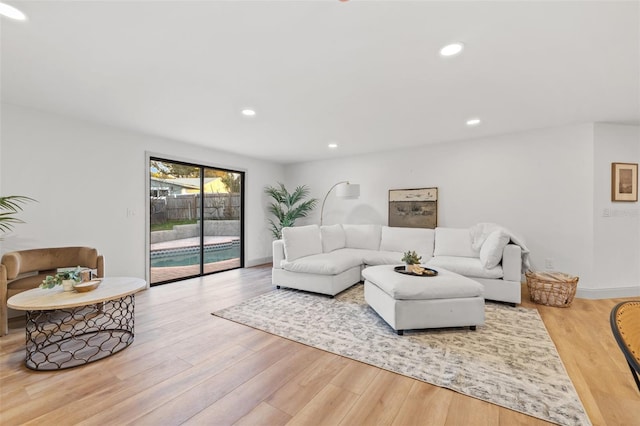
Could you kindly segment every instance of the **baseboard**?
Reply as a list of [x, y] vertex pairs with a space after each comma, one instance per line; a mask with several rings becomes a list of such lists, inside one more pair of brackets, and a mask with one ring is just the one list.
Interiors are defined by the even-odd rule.
[[582, 289], [578, 287], [576, 294], [576, 298], [591, 299], [606, 299], [615, 298], [638, 297], [640, 296], [640, 284], [639, 286], [623, 287], [600, 289]]
[[271, 264], [273, 260], [271, 256], [269, 257], [254, 259], [249, 260], [245, 261], [245, 267], [252, 267], [267, 264]]

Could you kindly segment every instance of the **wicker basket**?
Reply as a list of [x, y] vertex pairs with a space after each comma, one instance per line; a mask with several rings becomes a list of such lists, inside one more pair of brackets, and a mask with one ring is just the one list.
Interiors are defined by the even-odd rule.
[[530, 296], [530, 300], [535, 303], [558, 307], [569, 307], [573, 301], [576, 291], [579, 278], [559, 272], [536, 272], [528, 271], [525, 275]]

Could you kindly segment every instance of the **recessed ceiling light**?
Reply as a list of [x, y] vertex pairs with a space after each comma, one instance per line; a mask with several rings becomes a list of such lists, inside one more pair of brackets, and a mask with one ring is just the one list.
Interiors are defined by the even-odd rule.
[[464, 46], [461, 42], [457, 42], [445, 46], [440, 49], [440, 55], [445, 56], [453, 56], [458, 54], [463, 50]]
[[0, 3], [0, 15], [16, 20], [22, 21], [26, 20], [26, 15], [22, 12], [14, 7], [4, 3]]
[[338, 144], [336, 143], [329, 143], [328, 146], [328, 148], [332, 149], [336, 149], [338, 146]]
[[256, 114], [255, 110], [246, 108], [242, 110], [242, 114], [245, 116], [251, 116], [251, 117], [256, 115]]
[[481, 122], [482, 121], [478, 118], [471, 118], [466, 121], [466, 125], [471, 127], [472, 126], [476, 126], [480, 124]]

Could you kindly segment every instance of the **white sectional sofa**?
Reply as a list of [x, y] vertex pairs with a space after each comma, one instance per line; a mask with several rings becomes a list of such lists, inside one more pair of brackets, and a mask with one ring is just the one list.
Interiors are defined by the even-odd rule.
[[273, 260], [272, 283], [278, 287], [285, 287], [325, 294], [333, 296], [362, 280], [361, 271], [368, 266], [379, 265], [401, 265], [403, 252], [414, 249], [422, 258], [422, 264], [436, 268], [442, 268], [471, 278], [484, 286], [484, 299], [517, 304], [521, 302], [521, 286], [523, 258], [523, 247], [512, 243], [511, 235], [505, 230], [498, 228], [482, 236], [480, 241], [469, 228], [399, 228], [380, 225], [337, 225], [326, 226], [310, 225], [283, 229], [283, 238], [273, 242]]

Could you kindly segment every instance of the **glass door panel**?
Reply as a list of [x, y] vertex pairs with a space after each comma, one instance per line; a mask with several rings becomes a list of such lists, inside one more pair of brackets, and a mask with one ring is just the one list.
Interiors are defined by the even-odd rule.
[[201, 260], [201, 242], [199, 224], [199, 208], [201, 172], [200, 167], [162, 160], [152, 160], [150, 164], [150, 232], [150, 280], [151, 284], [168, 281], [173, 281], [199, 275]]
[[204, 168], [204, 232], [203, 236], [204, 248], [204, 274], [241, 267], [241, 198], [242, 178], [241, 174], [218, 169]]
[[171, 161], [165, 159], [151, 158], [149, 166], [150, 192], [150, 281], [152, 285], [184, 279], [243, 266], [242, 246], [243, 228], [243, 173]]

